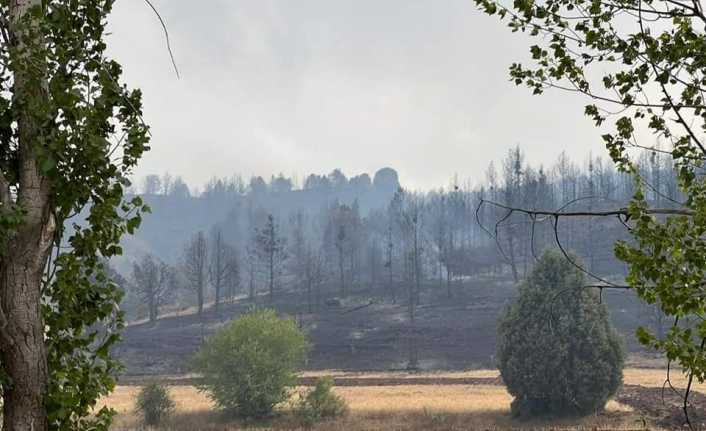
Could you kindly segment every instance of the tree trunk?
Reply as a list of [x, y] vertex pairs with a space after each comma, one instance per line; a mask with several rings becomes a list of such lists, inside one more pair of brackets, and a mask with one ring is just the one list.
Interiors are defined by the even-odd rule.
[[157, 312], [156, 299], [152, 293], [149, 298], [149, 302], [148, 306], [149, 310], [149, 322], [153, 322], [156, 321], [157, 317]]
[[446, 271], [447, 285], [447, 296], [450, 300], [452, 297], [452, 283], [453, 275], [451, 270], [450, 270], [447, 265]]
[[204, 303], [204, 284], [202, 280], [197, 288], [198, 313], [198, 315], [201, 315], [203, 311]]
[[219, 311], [219, 307], [221, 299], [221, 285], [220, 281], [218, 281], [215, 286], [215, 301], [214, 308], [216, 313], [220, 312]]
[[519, 274], [517, 268], [514, 250], [513, 232], [511, 230], [508, 240], [509, 248], [508, 246], [509, 252], [509, 263], [511, 267], [513, 278], [516, 283], [520, 280]]
[[344, 266], [344, 258], [343, 254], [339, 251], [339, 265], [340, 287], [340, 293], [342, 297], [346, 297], [345, 277]]
[[2, 340], [0, 347], [0, 362], [11, 381], [4, 389], [4, 431], [42, 431], [48, 429], [45, 401], [48, 390], [48, 371], [46, 347], [44, 341], [44, 323], [41, 311], [42, 278], [55, 233], [55, 222], [51, 213], [48, 181], [40, 176], [35, 155], [31, 145], [24, 144], [21, 148], [20, 190], [17, 203], [26, 209], [22, 224], [7, 246], [7, 254], [0, 259], [0, 333]]
[[[48, 429], [46, 403], [49, 376], [46, 346], [44, 340], [44, 323], [41, 311], [42, 278], [53, 241], [56, 227], [51, 210], [50, 181], [40, 173], [37, 149], [43, 142], [41, 124], [30, 107], [48, 98], [46, 59], [35, 56], [27, 60], [32, 62], [31, 72], [20, 68], [14, 75], [14, 97], [23, 102], [17, 104], [18, 113], [19, 173], [19, 184], [16, 204], [24, 210], [22, 222], [0, 252], [0, 362], [10, 381], [3, 389], [3, 431], [44, 431]], [[15, 40], [18, 47], [29, 46], [26, 55], [32, 56], [36, 52], [32, 48], [41, 47], [43, 43], [39, 38], [38, 19], [24, 20], [30, 8], [41, 6], [41, 0], [13, 0], [9, 4], [11, 38]]]
[[7, 262], [2, 269], [2, 278], [0, 288], [2, 295], [0, 302], [8, 322], [3, 330], [7, 337], [2, 341], [1, 362], [4, 370], [11, 379], [11, 383], [4, 386], [3, 425], [2, 429], [8, 431], [40, 431], [48, 429], [45, 401], [48, 391], [48, 369], [46, 348], [44, 342], [44, 325], [40, 307], [41, 289], [41, 280], [46, 254], [37, 254], [33, 247], [28, 247], [32, 257]]
[[274, 272], [275, 268], [274, 267], [274, 252], [271, 252], [270, 256], [269, 267], [269, 304], [273, 306], [274, 298]]

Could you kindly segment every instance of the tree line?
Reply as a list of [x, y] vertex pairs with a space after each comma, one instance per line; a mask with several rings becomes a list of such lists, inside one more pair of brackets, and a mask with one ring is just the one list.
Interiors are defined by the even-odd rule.
[[[612, 256], [612, 244], [616, 238], [626, 238], [625, 227], [616, 221], [586, 218], [565, 220], [556, 225], [551, 219], [531, 220], [514, 213], [508, 215], [504, 207], [480, 204], [486, 202], [531, 209], [595, 210], [625, 206], [635, 191], [634, 178], [619, 172], [601, 158], [589, 157], [578, 165], [563, 152], [551, 167], [529, 166], [520, 147], [510, 149], [497, 168], [492, 162], [478, 185], [453, 179], [450, 186], [424, 192], [406, 190], [400, 185], [395, 172], [388, 173], [388, 196], [381, 205], [362, 207], [358, 195], [347, 202], [337, 196], [314, 207], [283, 206], [281, 202], [301, 191], [273, 185], [284, 180], [276, 176], [262, 189], [254, 178], [246, 188], [240, 180], [213, 179], [196, 199], [205, 202], [217, 196], [234, 204], [228, 214], [208, 228], [196, 230], [182, 245], [178, 258], [168, 264], [151, 254], [145, 254], [133, 264], [131, 284], [151, 320], [156, 319], [156, 307], [194, 305], [200, 314], [208, 302], [215, 307], [240, 295], [252, 301], [261, 299], [272, 305], [283, 292], [298, 292], [304, 311], [313, 312], [327, 299], [342, 299], [359, 292], [398, 303], [419, 304], [423, 291], [434, 289], [448, 299], [462, 293], [464, 279], [484, 273], [517, 281], [525, 276], [542, 250], [560, 245], [582, 257], [588, 270], [608, 277], [623, 278], [625, 267]], [[681, 197], [668, 158], [656, 151], [641, 158], [642, 181], [650, 187], [650, 199], [658, 206], [675, 206]], [[341, 189], [352, 186], [337, 169], [326, 179]]]

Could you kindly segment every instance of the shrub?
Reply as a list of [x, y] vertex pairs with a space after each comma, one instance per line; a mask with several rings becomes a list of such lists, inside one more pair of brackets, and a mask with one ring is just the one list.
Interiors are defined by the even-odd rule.
[[273, 310], [251, 311], [230, 323], [208, 339], [194, 358], [195, 369], [204, 376], [200, 388], [208, 393], [220, 408], [231, 414], [243, 417], [263, 417], [271, 413], [275, 406], [288, 398], [290, 389], [296, 384], [297, 377], [296, 373], [305, 360], [309, 345], [304, 334], [292, 319], [279, 319]]
[[500, 372], [509, 392], [515, 398], [512, 404], [512, 413], [517, 417], [585, 415], [603, 409], [608, 399], [613, 396], [621, 384], [624, 355], [620, 339], [611, 325], [607, 311], [594, 290], [585, 287], [584, 275], [559, 252], [547, 252], [541, 258], [528, 278], [520, 287], [520, 296], [504, 313], [500, 320], [498, 335], [498, 357]]
[[174, 403], [169, 394], [165, 386], [155, 382], [152, 382], [142, 388], [137, 397], [136, 405], [138, 412], [142, 415], [145, 425], [160, 425], [174, 409]]
[[331, 390], [334, 382], [331, 377], [324, 377], [317, 380], [315, 387], [304, 395], [302, 397], [295, 406], [294, 413], [304, 426], [310, 426], [319, 421], [325, 419], [331, 419], [345, 415], [348, 411], [348, 407], [344, 399]]

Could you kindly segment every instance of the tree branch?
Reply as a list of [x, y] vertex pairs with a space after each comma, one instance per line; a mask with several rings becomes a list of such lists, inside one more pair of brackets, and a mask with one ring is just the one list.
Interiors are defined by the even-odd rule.
[[[615, 216], [630, 216], [628, 208], [621, 208], [612, 210], [600, 211], [555, 211], [533, 210], [517, 207], [512, 207], [489, 200], [481, 199], [479, 206], [486, 204], [495, 206], [512, 212], [516, 212], [532, 216], [561, 217], [590, 217], [594, 216], [598, 217]], [[674, 215], [691, 216], [696, 215], [694, 211], [690, 209], [681, 208], [647, 208], [644, 213], [655, 215]]]

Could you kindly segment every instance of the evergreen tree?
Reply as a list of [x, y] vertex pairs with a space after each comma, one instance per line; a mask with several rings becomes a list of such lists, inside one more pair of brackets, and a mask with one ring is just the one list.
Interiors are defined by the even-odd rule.
[[512, 412], [518, 417], [583, 415], [602, 410], [610, 397], [614, 395], [622, 382], [623, 352], [620, 340], [611, 325], [606, 307], [602, 304], [594, 291], [585, 288], [584, 275], [559, 252], [549, 250], [541, 258], [525, 282], [521, 285], [519, 298], [505, 312], [500, 321], [498, 343], [499, 368], [508, 390], [514, 397]]

